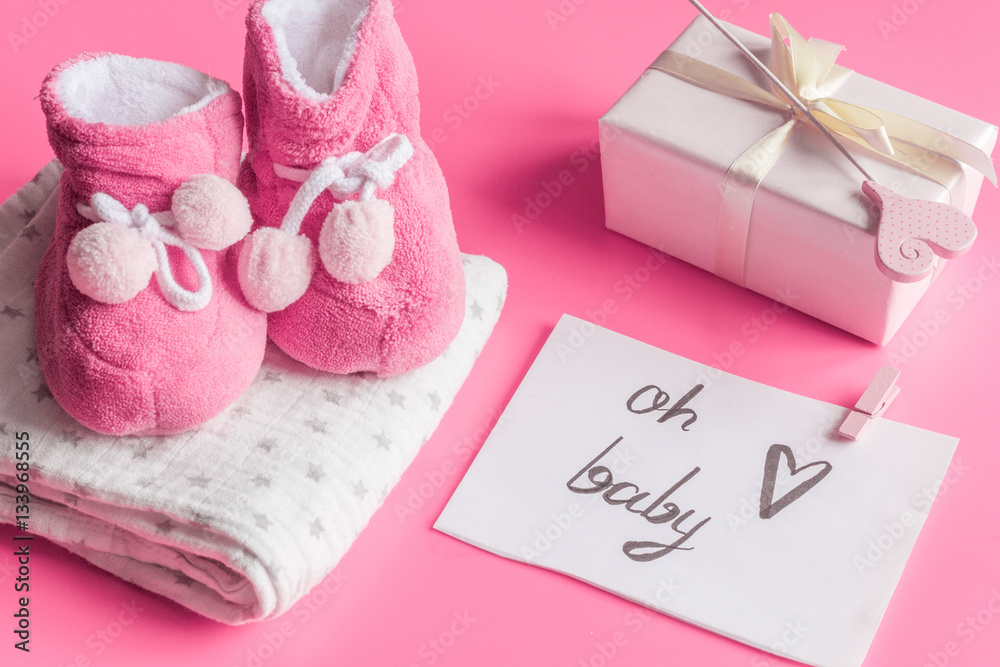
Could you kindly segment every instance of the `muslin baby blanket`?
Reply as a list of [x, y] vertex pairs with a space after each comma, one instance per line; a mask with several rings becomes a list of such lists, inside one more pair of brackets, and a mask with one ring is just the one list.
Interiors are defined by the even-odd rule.
[[257, 379], [235, 404], [197, 430], [170, 437], [115, 437], [96, 434], [75, 423], [54, 401], [39, 370], [34, 344], [32, 282], [54, 227], [60, 165], [55, 160], [0, 207], [0, 386], [5, 387], [0, 403], [0, 520], [15, 524], [15, 434], [28, 433], [30, 446], [30, 513], [27, 530], [58, 543], [101, 568], [214, 619], [233, 625], [279, 616], [330, 573], [436, 427], [490, 335], [504, 303], [507, 283], [504, 268], [484, 257], [464, 256], [467, 289], [467, 315], [458, 337], [441, 357], [421, 369], [393, 378], [329, 375], [297, 363], [270, 343]]

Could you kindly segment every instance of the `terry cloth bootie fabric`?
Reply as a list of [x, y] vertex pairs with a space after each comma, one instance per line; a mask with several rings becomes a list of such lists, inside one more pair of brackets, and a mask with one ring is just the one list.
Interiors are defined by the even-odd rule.
[[249, 302], [269, 312], [268, 335], [285, 353], [314, 368], [336, 373], [369, 371], [388, 377], [430, 362], [446, 348], [460, 328], [464, 312], [465, 286], [445, 181], [434, 156], [419, 135], [419, 108], [415, 67], [393, 17], [389, 0], [320, 0], [306, 4], [285, 0], [256, 0], [249, 11], [244, 81], [250, 150], [240, 173], [239, 186], [249, 200], [256, 227], [240, 251], [240, 281]]
[[[232, 624], [273, 618], [294, 608], [316, 586], [311, 598], [318, 601], [342, 579], [334, 569], [440, 422], [489, 339], [504, 304], [507, 281], [504, 269], [485, 257], [463, 256], [467, 285], [467, 316], [458, 335], [443, 355], [418, 370], [382, 379], [369, 374], [336, 375], [305, 367], [269, 344], [259, 376], [229, 409], [188, 433], [170, 436], [106, 436], [79, 427], [46, 394], [35, 358], [31, 285], [56, 222], [60, 166], [55, 160], [0, 207], [0, 351], [0, 435], [12, 443], [14, 432], [26, 433], [31, 445], [31, 513], [27, 529], [69, 549], [98, 567], [211, 618]], [[18, 479], [21, 453], [12, 446], [0, 446], [0, 523], [18, 523]], [[413, 489], [401, 489], [385, 509], [405, 519]], [[177, 618], [173, 610], [163, 610], [172, 623]]]
[[56, 230], [42, 261], [34, 288], [38, 359], [49, 391], [67, 412], [85, 426], [105, 434], [167, 434], [192, 429], [223, 410], [243, 392], [259, 371], [266, 343], [266, 318], [247, 304], [238, 285], [235, 248], [225, 250], [248, 232], [251, 222], [245, 200], [232, 183], [238, 172], [243, 128], [240, 96], [225, 83], [181, 65], [109, 54], [83, 54], [60, 65], [45, 79], [40, 96], [51, 145], [63, 166]]

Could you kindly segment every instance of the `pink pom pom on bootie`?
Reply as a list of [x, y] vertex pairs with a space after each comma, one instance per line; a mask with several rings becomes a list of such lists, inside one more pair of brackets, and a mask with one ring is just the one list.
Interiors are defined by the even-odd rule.
[[301, 297], [309, 286], [315, 266], [315, 253], [308, 237], [285, 233], [278, 229], [265, 227], [257, 230], [245, 240], [239, 257], [238, 272], [240, 284], [250, 304], [264, 312], [273, 312], [283, 309]]
[[173, 193], [171, 210], [176, 220], [176, 229], [179, 235], [195, 247], [212, 250], [221, 250], [227, 248], [245, 237], [251, 229], [252, 219], [246, 199], [234, 184], [215, 174], [197, 174], [186, 181]]
[[395, 243], [393, 232], [394, 212], [391, 204], [382, 200], [373, 199], [359, 202], [349, 201], [336, 205], [327, 218], [321, 230], [319, 240], [319, 253], [325, 268], [332, 277], [342, 282], [354, 284], [361, 283], [374, 279], [391, 261]]
[[156, 254], [151, 244], [135, 229], [102, 221], [85, 228], [76, 235], [67, 252], [67, 268], [71, 281], [79, 291], [97, 301], [109, 304], [123, 303], [133, 298], [148, 285], [157, 265]]

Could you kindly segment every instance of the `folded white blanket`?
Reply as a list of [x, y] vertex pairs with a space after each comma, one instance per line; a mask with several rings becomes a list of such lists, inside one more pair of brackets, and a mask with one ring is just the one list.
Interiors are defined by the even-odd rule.
[[0, 208], [0, 387], [0, 521], [15, 523], [15, 434], [27, 432], [31, 448], [29, 532], [47, 537], [103, 569], [221, 622], [236, 624], [274, 617], [284, 612], [329, 574], [439, 423], [491, 333], [504, 303], [507, 281], [504, 269], [485, 257], [464, 257], [469, 300], [466, 318], [458, 337], [440, 358], [425, 367], [396, 378], [380, 379], [368, 375], [334, 376], [304, 367], [269, 344], [262, 370], [252, 385], [234, 405], [196, 431], [169, 437], [116, 437], [99, 435], [78, 425], [51, 398], [39, 369], [34, 346], [32, 282], [54, 226], [60, 164], [52, 162]]

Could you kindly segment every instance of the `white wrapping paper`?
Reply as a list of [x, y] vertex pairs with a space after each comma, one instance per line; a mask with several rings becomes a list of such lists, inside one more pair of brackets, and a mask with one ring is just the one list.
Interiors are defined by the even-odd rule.
[[[765, 178], [754, 199], [746, 255], [745, 286], [866, 339], [884, 345], [898, 329], [945, 264], [941, 260], [933, 276], [911, 285], [893, 282], [880, 273], [875, 264], [875, 220], [860, 189], [863, 177], [816, 129], [801, 121], [794, 129], [780, 158]], [[604, 145], [602, 163], [608, 227], [706, 270], [715, 272], [717, 239], [723, 184], [730, 165], [749, 147], [786, 121], [787, 116], [773, 109], [711, 91], [659, 71], [647, 70], [600, 121]], [[836, 98], [900, 114], [949, 133], [990, 153], [997, 139], [997, 127], [853, 72], [836, 91]], [[950, 202], [971, 215], [984, 176], [968, 167], [952, 191], [876, 156], [855, 150], [858, 161], [880, 182], [909, 197]], [[767, 87], [768, 83], [752, 64], [704, 18], [699, 16], [669, 48]], [[733, 26], [733, 33], [767, 63], [770, 40]]]

